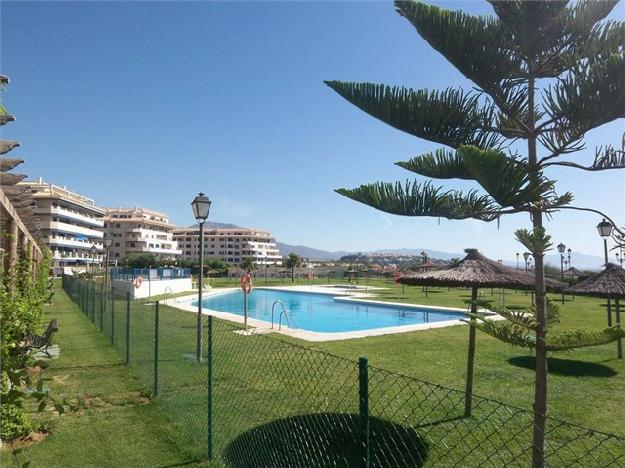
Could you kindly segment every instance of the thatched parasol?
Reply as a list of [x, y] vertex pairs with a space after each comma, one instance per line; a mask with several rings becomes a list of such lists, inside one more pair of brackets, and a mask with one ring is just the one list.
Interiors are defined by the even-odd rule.
[[[398, 277], [397, 282], [409, 285], [459, 287], [471, 287], [471, 314], [477, 314], [478, 288], [504, 287], [514, 289], [529, 289], [535, 286], [535, 278], [533, 273], [519, 271], [487, 258], [474, 249], [465, 249], [467, 254], [462, 260], [434, 271], [415, 273]], [[475, 318], [470, 319], [466, 386], [465, 393], [465, 416], [471, 416], [471, 410], [475, 351]], [[557, 281], [545, 278], [545, 285], [551, 289], [562, 289], [566, 285]]]
[[[469, 287], [486, 288], [503, 287], [511, 289], [532, 289], [535, 283], [535, 278], [533, 273], [517, 270], [487, 258], [474, 249], [465, 249], [466, 255], [462, 260], [434, 271], [403, 275], [396, 281], [409, 285], [455, 287]], [[564, 288], [565, 284], [545, 277], [545, 284], [550, 289], [559, 289]]]
[[19, 146], [21, 146], [20, 145], [19, 141], [13, 140], [0, 140], [0, 154], [4, 154]]
[[[620, 326], [621, 322], [620, 311], [620, 299], [625, 299], [625, 270], [619, 266], [612, 263], [607, 263], [605, 269], [580, 282], [574, 286], [567, 289], [567, 292], [583, 295], [608, 298], [608, 325], [611, 326], [611, 312], [609, 304], [610, 299], [615, 299], [616, 324]], [[617, 351], [619, 360], [623, 358], [622, 338], [617, 341]]]
[[7, 159], [4, 158], [0, 159], [0, 172], [3, 172], [8, 171], [13, 169], [24, 162], [24, 160], [20, 159]]

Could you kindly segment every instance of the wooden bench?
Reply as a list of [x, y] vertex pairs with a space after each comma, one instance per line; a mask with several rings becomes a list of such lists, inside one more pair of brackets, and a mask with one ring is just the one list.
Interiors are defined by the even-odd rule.
[[58, 319], [52, 319], [48, 325], [45, 331], [42, 335], [31, 334], [27, 336], [24, 343], [24, 347], [30, 349], [37, 349], [45, 352], [48, 357], [52, 357], [48, 351], [53, 335], [58, 331], [59, 327], [59, 323]]

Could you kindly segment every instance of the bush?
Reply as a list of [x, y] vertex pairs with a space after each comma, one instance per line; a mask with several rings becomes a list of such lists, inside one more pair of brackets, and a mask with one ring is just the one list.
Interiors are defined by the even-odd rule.
[[0, 407], [0, 438], [5, 441], [8, 441], [24, 435], [30, 433], [32, 429], [32, 424], [30, 421], [23, 408], [14, 404], [4, 403]]

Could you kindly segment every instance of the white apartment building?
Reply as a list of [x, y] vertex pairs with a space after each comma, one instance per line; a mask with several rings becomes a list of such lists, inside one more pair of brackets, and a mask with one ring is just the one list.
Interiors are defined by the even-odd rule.
[[[219, 258], [230, 264], [240, 264], [244, 258], [249, 257], [254, 259], [256, 264], [275, 264], [280, 265], [282, 259], [274, 239], [269, 231], [252, 228], [204, 228], [204, 256]], [[181, 228], [174, 231], [174, 237], [182, 251], [181, 259], [197, 260], [199, 256], [199, 227], [193, 226], [185, 229]]]
[[[36, 203], [36, 214], [40, 221], [42, 229], [42, 238], [51, 251], [55, 269], [66, 267], [85, 269], [87, 265], [98, 264], [103, 261], [103, 209], [95, 206], [94, 200], [69, 190], [65, 187], [50, 184], [40, 178], [36, 181], [27, 181], [18, 183], [30, 187], [36, 191], [33, 196]], [[91, 253], [94, 245], [96, 249], [96, 254]]]
[[182, 253], [178, 248], [173, 236], [173, 232], [176, 227], [170, 223], [167, 215], [150, 209], [135, 207], [133, 208], [105, 208], [104, 221], [104, 227], [105, 237], [110, 237], [112, 241], [109, 254], [110, 261], [122, 261], [130, 254], [153, 254], [163, 258], [175, 259]]

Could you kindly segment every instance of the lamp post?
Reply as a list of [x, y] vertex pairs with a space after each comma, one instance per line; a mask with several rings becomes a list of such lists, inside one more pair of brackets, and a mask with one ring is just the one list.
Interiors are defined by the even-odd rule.
[[519, 270], [519, 257], [520, 255], [518, 251], [516, 254], [516, 269]]
[[572, 250], [570, 247], [567, 251], [568, 257], [567, 255], [568, 261], [569, 269], [571, 265], [571, 256]]
[[526, 273], [528, 271], [529, 259], [532, 253], [526, 252], [522, 254], [525, 262], [525, 269]]
[[[561, 280], [563, 283], [564, 279], [564, 262], [565, 256], [564, 258], [564, 253], [566, 250], [566, 246], [562, 243], [560, 243], [557, 247], [558, 252], [560, 253], [561, 265]], [[564, 304], [564, 290], [562, 290], [561, 299], [561, 303]]]
[[91, 248], [91, 252], [92, 256], [91, 258], [92, 266], [91, 271], [92, 269], [92, 279], [94, 279], [95, 275], [95, 261], [97, 250], [97, 248], [95, 244], [93, 244]]
[[[608, 259], [607, 238], [611, 236], [612, 230], [612, 224], [610, 223], [604, 218], [596, 227], [599, 234], [603, 239], [604, 245], [604, 254], [605, 266], [606, 268], [608, 263]], [[607, 298], [607, 308], [608, 322], [608, 326], [612, 326], [611, 305], [611, 299], [609, 295]]]
[[109, 268], [109, 250], [112, 244], [112, 240], [110, 237], [106, 237], [103, 242], [106, 250], [104, 251], [106, 252], [105, 259], [105, 277], [104, 284], [105, 288], [106, 288], [108, 284]]
[[622, 269], [623, 266], [624, 256], [618, 252], [615, 253], [615, 254], [617, 261], [620, 265]]
[[203, 227], [209, 215], [210, 207], [212, 202], [202, 193], [200, 192], [191, 203], [194, 216], [199, 225], [199, 271], [198, 294], [198, 306], [196, 328], [196, 359], [199, 364], [202, 360], [202, 301], [203, 279], [204, 279], [203, 270], [204, 251], [203, 246]]

